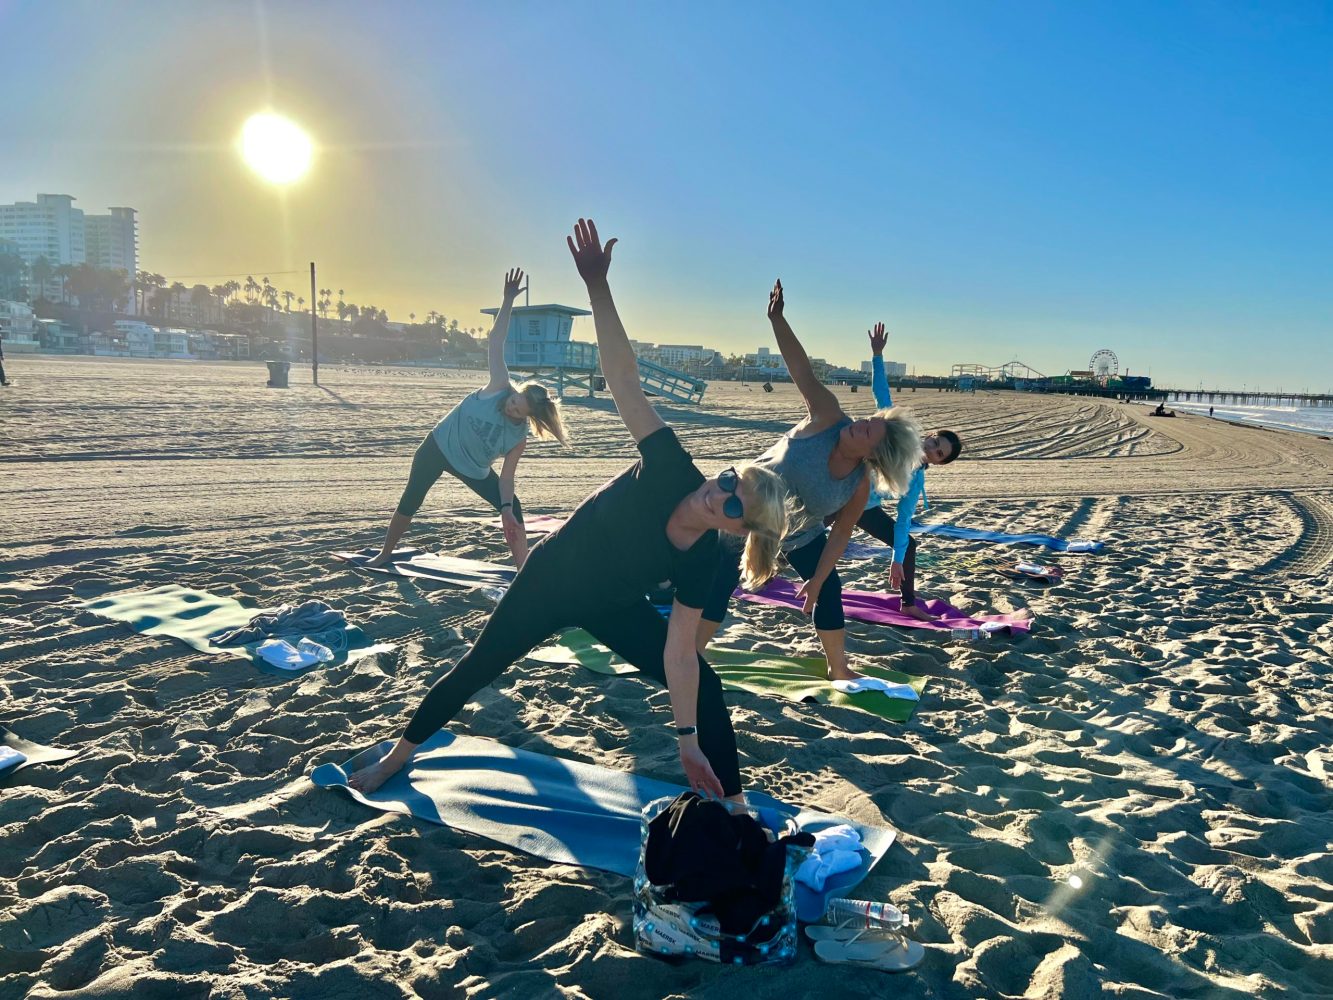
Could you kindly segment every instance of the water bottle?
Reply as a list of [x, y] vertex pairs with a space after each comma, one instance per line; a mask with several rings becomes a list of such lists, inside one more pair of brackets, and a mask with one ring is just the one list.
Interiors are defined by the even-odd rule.
[[956, 644], [962, 644], [974, 642], [985, 639], [989, 639], [989, 634], [977, 628], [950, 628], [950, 641]]
[[908, 919], [904, 913], [891, 903], [841, 898], [829, 899], [825, 913], [825, 921], [832, 924], [847, 924], [874, 930], [898, 930], [908, 926]]

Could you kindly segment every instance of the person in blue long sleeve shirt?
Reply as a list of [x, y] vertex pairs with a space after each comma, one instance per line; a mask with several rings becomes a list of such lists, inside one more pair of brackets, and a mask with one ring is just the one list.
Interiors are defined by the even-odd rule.
[[[895, 515], [891, 517], [882, 505], [885, 498], [872, 492], [864, 512], [856, 524], [869, 534], [893, 548], [893, 562], [890, 575], [890, 586], [901, 593], [903, 612], [928, 621], [929, 614], [915, 605], [915, 559], [916, 543], [909, 533], [913, 515], [918, 505], [925, 500], [925, 464], [915, 469], [906, 491], [894, 501]], [[878, 323], [868, 334], [872, 351], [872, 390], [878, 408], [887, 408], [893, 405], [882, 354], [887, 338], [884, 323]], [[922, 444], [926, 465], [945, 465], [955, 460], [962, 451], [961, 439], [953, 430], [936, 430], [923, 437]]]

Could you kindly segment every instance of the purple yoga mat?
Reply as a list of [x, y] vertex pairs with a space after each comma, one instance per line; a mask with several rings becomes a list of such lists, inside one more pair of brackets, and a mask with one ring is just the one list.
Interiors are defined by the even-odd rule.
[[[918, 600], [916, 605], [936, 617], [931, 622], [921, 621], [901, 612], [901, 598], [880, 593], [844, 589], [842, 599], [846, 616], [859, 621], [939, 631], [946, 631], [956, 628], [978, 628], [987, 623], [1000, 623], [1015, 633], [1025, 633], [1031, 629], [1031, 619], [1009, 615], [990, 615], [968, 616], [941, 599]], [[802, 601], [796, 597], [797, 589], [793, 582], [778, 576], [759, 591], [753, 593], [737, 590], [735, 595], [752, 602], [802, 609]]]

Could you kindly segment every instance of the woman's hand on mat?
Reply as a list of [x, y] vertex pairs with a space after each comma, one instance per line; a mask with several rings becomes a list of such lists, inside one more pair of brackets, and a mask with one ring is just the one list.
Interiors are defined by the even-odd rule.
[[724, 797], [724, 790], [710, 763], [697, 742], [697, 737], [681, 737], [679, 751], [681, 762], [687, 778], [688, 787], [693, 791], [706, 796], [714, 796], [720, 799]]
[[617, 239], [612, 237], [603, 248], [593, 220], [580, 218], [577, 223], [572, 236], [567, 237], [567, 243], [580, 274], [589, 286], [606, 281], [613, 249]]
[[780, 279], [777, 279], [770, 295], [767, 312], [767, 315], [770, 320], [783, 316], [784, 300], [783, 290]]
[[824, 581], [813, 578], [804, 582], [797, 592], [796, 596], [803, 601], [803, 612], [808, 615], [812, 615], [819, 592], [822, 588]]
[[887, 340], [887, 336], [884, 324], [881, 322], [875, 324], [874, 328], [868, 332], [868, 335], [873, 355], [877, 357], [881, 356]]
[[521, 268], [516, 268], [506, 273], [504, 284], [503, 295], [505, 300], [512, 303], [521, 292], [525, 290], [522, 285], [525, 276]]
[[902, 563], [896, 561], [892, 563], [890, 573], [890, 588], [894, 590], [900, 590], [902, 586], [904, 578], [904, 567]]

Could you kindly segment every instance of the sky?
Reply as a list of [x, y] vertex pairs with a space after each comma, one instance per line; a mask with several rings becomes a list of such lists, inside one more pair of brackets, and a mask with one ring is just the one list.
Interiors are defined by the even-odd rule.
[[[263, 274], [309, 298], [308, 261], [317, 261], [320, 283], [402, 320], [437, 310], [466, 328], [483, 325], [511, 265], [531, 272], [531, 302], [587, 303], [563, 239], [581, 214], [619, 240], [610, 277], [629, 335], [644, 342], [704, 344], [732, 354], [774, 345], [764, 309], [774, 277], [784, 280], [788, 317], [811, 355], [854, 366], [868, 355], [864, 331], [880, 320], [891, 330], [886, 356], [920, 373], [947, 373], [952, 364], [1021, 361], [1048, 375], [1085, 368], [1095, 350], [1113, 349], [1124, 372], [1151, 375], [1158, 386], [1333, 389], [1333, 3], [1118, 2], [918, 3], [189, 2], [0, 0], [0, 36], [11, 40], [0, 63], [0, 203], [66, 192], [88, 213], [126, 204], [139, 210], [142, 267], [188, 283]], [[235, 141], [247, 116], [271, 108], [306, 128], [319, 146], [310, 175], [283, 190], [265, 184], [240, 161]]]

